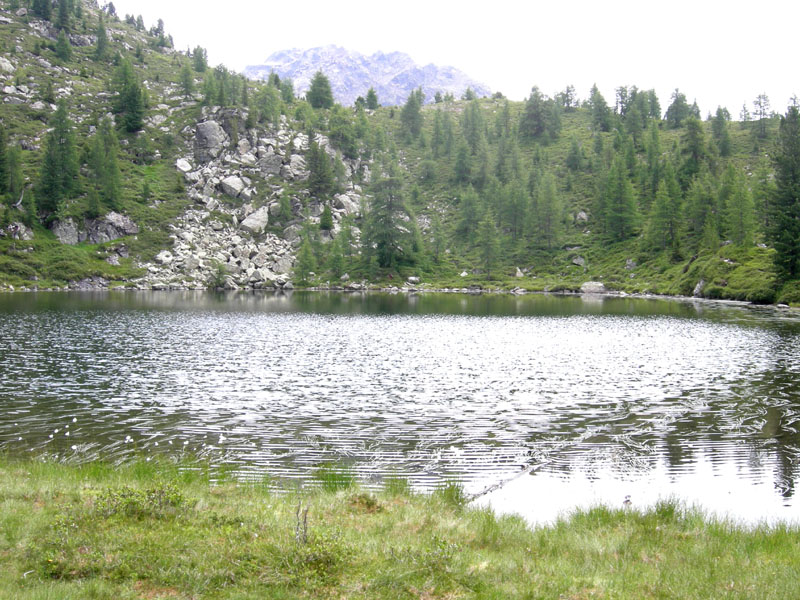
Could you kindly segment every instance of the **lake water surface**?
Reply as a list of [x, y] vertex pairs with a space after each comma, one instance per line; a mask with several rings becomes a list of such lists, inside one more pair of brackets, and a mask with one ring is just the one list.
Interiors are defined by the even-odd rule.
[[417, 488], [429, 490], [455, 479], [498, 510], [519, 512], [534, 522], [549, 521], [561, 512], [599, 502], [620, 506], [627, 495], [640, 507], [670, 495], [747, 522], [800, 519], [800, 505], [795, 497], [800, 468], [800, 319], [785, 311], [703, 302], [602, 297], [418, 295], [309, 293], [220, 295], [196, 292], [14, 293], [0, 296], [0, 449], [13, 454], [46, 454], [64, 461], [121, 460], [133, 456], [199, 454], [247, 479], [269, 476], [277, 488], [313, 484], [313, 471], [326, 464], [348, 465], [367, 486], [379, 486], [387, 475], [405, 475]]

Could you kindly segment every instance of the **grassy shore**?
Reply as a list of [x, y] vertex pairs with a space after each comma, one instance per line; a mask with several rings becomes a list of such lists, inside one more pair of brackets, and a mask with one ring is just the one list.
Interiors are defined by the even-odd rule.
[[497, 516], [489, 510], [466, 507], [457, 486], [429, 495], [412, 494], [402, 480], [388, 482], [383, 492], [375, 494], [359, 489], [350, 478], [322, 472], [318, 491], [274, 494], [266, 484], [209, 483], [207, 469], [142, 462], [120, 467], [99, 463], [77, 466], [0, 458], [0, 598], [18, 599], [126, 598], [499, 598], [782, 598], [797, 598], [800, 593], [800, 529], [786, 526], [741, 528], [665, 502], [646, 512], [597, 508], [544, 527], [532, 528], [517, 516]]

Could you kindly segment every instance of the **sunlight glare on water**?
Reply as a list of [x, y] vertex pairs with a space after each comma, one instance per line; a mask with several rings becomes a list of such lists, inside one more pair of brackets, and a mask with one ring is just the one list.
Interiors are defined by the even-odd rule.
[[798, 517], [794, 496], [798, 456], [798, 357], [800, 328], [794, 319], [736, 306], [611, 298], [496, 297], [430, 296], [243, 295], [239, 296], [124, 294], [44, 294], [0, 297], [0, 447], [10, 452], [45, 453], [65, 461], [116, 460], [144, 453], [197, 454], [235, 469], [242, 478], [270, 475], [276, 486], [308, 481], [314, 469], [329, 462], [350, 466], [367, 485], [378, 485], [386, 475], [403, 475], [422, 490], [456, 479], [472, 494], [500, 486], [482, 500], [536, 519], [551, 519], [560, 511], [598, 501], [614, 504], [629, 494], [642, 504], [672, 494], [745, 519]]

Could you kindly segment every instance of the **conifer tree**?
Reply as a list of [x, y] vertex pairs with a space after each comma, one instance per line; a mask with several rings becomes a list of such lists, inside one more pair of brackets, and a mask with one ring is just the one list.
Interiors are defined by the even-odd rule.
[[73, 11], [72, 6], [72, 0], [58, 0], [58, 10], [56, 24], [60, 30], [69, 30], [70, 22], [70, 18]]
[[182, 92], [185, 97], [191, 97], [194, 91], [194, 79], [192, 70], [188, 63], [183, 64], [180, 74], [180, 80]]
[[310, 193], [317, 198], [321, 200], [328, 200], [336, 191], [336, 182], [333, 167], [331, 160], [324, 148], [320, 147], [314, 139], [309, 145], [309, 149], [306, 156], [309, 171], [308, 188]]
[[363, 243], [369, 254], [374, 250], [379, 268], [393, 268], [402, 262], [411, 263], [414, 258], [412, 247], [413, 240], [411, 234], [415, 226], [413, 215], [406, 205], [402, 187], [402, 182], [395, 168], [391, 168], [388, 177], [379, 179], [371, 185], [373, 196], [366, 219]]
[[51, 0], [33, 0], [32, 6], [32, 10], [35, 15], [41, 18], [46, 20], [50, 20], [52, 15], [52, 7]]
[[776, 151], [773, 158], [775, 170], [775, 191], [771, 227], [769, 232], [772, 243], [776, 251], [775, 264], [781, 278], [785, 280], [797, 277], [800, 273], [800, 111], [797, 106], [790, 106], [785, 115], [781, 117]]
[[311, 272], [316, 269], [316, 260], [309, 236], [304, 236], [298, 252], [294, 268], [294, 276], [300, 281], [307, 281]]
[[306, 99], [313, 108], [318, 109], [328, 109], [332, 107], [334, 103], [332, 92], [329, 80], [322, 71], [317, 71], [311, 81], [309, 90], [306, 95]]
[[99, 62], [106, 61], [108, 54], [108, 38], [103, 18], [101, 15], [96, 31], [96, 44], [94, 54], [94, 60]]
[[412, 91], [402, 109], [400, 117], [406, 135], [411, 139], [417, 139], [422, 129], [423, 119], [421, 111], [423, 97], [421, 87], [419, 89]]
[[99, 199], [111, 209], [118, 209], [121, 195], [121, 176], [118, 161], [118, 142], [111, 121], [107, 118], [103, 118], [92, 141], [89, 165], [93, 180], [93, 186], [97, 191]]
[[72, 56], [72, 48], [68, 37], [63, 29], [58, 34], [55, 53], [58, 58], [63, 62], [68, 62]]
[[674, 259], [680, 255], [680, 235], [682, 219], [682, 199], [680, 187], [671, 164], [667, 163], [664, 170], [664, 178], [659, 183], [651, 209], [649, 225], [646, 234], [647, 240], [651, 246], [660, 250], [671, 249]]
[[375, 110], [379, 107], [379, 103], [377, 94], [373, 87], [370, 87], [367, 93], [365, 103], [366, 101], [366, 108], [370, 110]]
[[127, 132], [132, 133], [142, 129], [145, 110], [143, 91], [130, 61], [126, 57], [120, 63], [114, 74], [113, 87], [118, 94], [114, 102], [113, 109], [116, 114], [120, 115], [120, 123]]
[[591, 87], [589, 102], [592, 114], [592, 122], [596, 131], [606, 132], [611, 130], [611, 123], [612, 117], [611, 112], [606, 101], [595, 84]]
[[57, 213], [63, 205], [64, 201], [70, 198], [75, 188], [78, 171], [78, 164], [72, 123], [68, 115], [66, 104], [62, 99], [50, 122], [51, 130], [46, 137], [38, 184], [36, 192], [38, 211], [53, 213]]
[[9, 174], [10, 170], [9, 165], [9, 156], [10, 150], [8, 147], [7, 135], [5, 126], [0, 126], [0, 198], [9, 190]]
[[331, 208], [330, 203], [326, 202], [324, 205], [322, 213], [320, 217], [320, 225], [319, 223], [320, 230], [329, 231], [333, 229], [333, 221]]
[[613, 163], [607, 177], [603, 199], [602, 214], [605, 232], [613, 241], [620, 241], [632, 236], [638, 219], [636, 201], [633, 188], [627, 174], [627, 169], [622, 157], [618, 156]]
[[480, 252], [481, 265], [486, 273], [486, 279], [492, 279], [492, 272], [495, 268], [500, 255], [500, 245], [499, 236], [492, 211], [488, 209], [478, 225], [478, 231], [477, 235]]
[[724, 222], [726, 235], [734, 244], [742, 246], [751, 246], [753, 242], [753, 237], [755, 226], [755, 213], [752, 195], [744, 175], [740, 170], [734, 170], [733, 177], [732, 193], [727, 199], [724, 209]]
[[208, 67], [207, 52], [205, 49], [198, 45], [192, 52], [193, 66], [194, 70], [199, 73], [205, 73]]
[[553, 248], [558, 242], [563, 231], [563, 205], [557, 191], [554, 176], [550, 173], [545, 173], [542, 178], [538, 190], [536, 205], [537, 232], [542, 245], [548, 248]]

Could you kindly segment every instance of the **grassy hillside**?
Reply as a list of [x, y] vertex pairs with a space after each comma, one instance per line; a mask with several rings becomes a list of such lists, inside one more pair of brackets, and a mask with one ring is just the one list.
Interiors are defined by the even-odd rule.
[[[285, 201], [272, 215], [267, 232], [292, 240], [295, 284], [323, 286], [336, 284], [342, 275], [390, 286], [415, 275], [430, 287], [462, 288], [472, 285], [529, 290], [577, 290], [586, 281], [601, 281], [610, 291], [689, 295], [763, 302], [799, 302], [798, 286], [775, 268], [770, 232], [778, 117], [770, 114], [750, 123], [736, 123], [723, 113], [701, 120], [678, 96], [665, 108], [654, 105], [651, 92], [627, 88], [611, 108], [598, 94], [580, 101], [562, 92], [551, 98], [534, 90], [527, 102], [508, 102], [499, 95], [483, 99], [440, 98], [436, 103], [377, 108], [314, 106], [294, 96], [290, 81], [249, 82], [224, 68], [204, 66], [201, 47], [189, 54], [173, 51], [163, 30], [146, 30], [132, 18], [106, 14], [87, 2], [69, 18], [70, 58], [59, 58], [57, 25], [29, 14], [18, 16], [5, 1], [0, 45], [9, 63], [0, 117], [9, 149], [19, 148], [23, 193], [16, 194], [9, 183], [0, 212], [0, 285], [48, 288], [99, 277], [121, 286], [162, 268], [153, 259], [162, 250], [172, 248], [180, 231], [176, 220], [196, 203], [216, 199], [230, 210], [203, 217], [221, 219], [235, 231], [234, 211]], [[265, 175], [253, 182], [254, 199], [228, 198], [217, 189], [196, 189], [175, 167], [176, 159], [193, 155], [195, 124], [217, 112], [215, 106], [223, 106], [231, 147], [242, 136], [259, 143], [281, 129], [289, 141], [283, 164], [298, 151], [308, 165], [308, 178]], [[92, 142], [103, 117], [118, 111], [120, 63], [130, 60], [145, 103], [143, 128], [130, 132], [116, 113], [120, 185], [117, 201], [97, 204], [92, 195], [100, 183], [92, 165]], [[68, 196], [56, 212], [42, 210], [41, 184], [48, 128], [57, 102], [65, 102], [75, 129], [79, 168]], [[140, 233], [102, 244], [61, 245], [51, 230], [57, 221], [84, 219], [113, 210], [131, 217]], [[312, 160], [312, 148], [295, 149], [293, 138], [302, 133], [332, 149], [322, 168]], [[398, 182], [398, 192], [384, 222], [378, 219], [386, 182]], [[671, 216], [657, 213], [658, 186], [671, 189]], [[20, 239], [7, 228], [21, 222], [32, 229], [33, 240]], [[107, 54], [99, 59], [97, 34], [103, 22], [109, 41]], [[335, 198], [338, 192], [354, 193], [346, 211]], [[333, 209], [333, 222], [326, 222], [325, 209]]]

